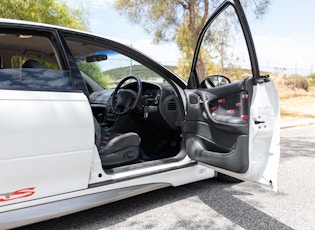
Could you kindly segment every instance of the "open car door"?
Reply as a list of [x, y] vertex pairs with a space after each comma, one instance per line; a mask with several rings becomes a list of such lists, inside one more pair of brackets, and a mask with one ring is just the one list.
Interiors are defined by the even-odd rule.
[[[277, 174], [280, 152], [279, 100], [275, 86], [269, 76], [261, 76], [259, 69], [256, 54], [252, 38], [244, 12], [238, 0], [227, 0], [222, 3], [209, 19], [201, 33], [196, 48], [187, 89], [185, 91], [188, 105], [183, 126], [184, 139], [189, 157], [208, 167], [212, 168], [216, 171], [229, 176], [243, 180], [257, 182], [273, 190], [277, 190]], [[232, 80], [231, 84], [228, 79]]]

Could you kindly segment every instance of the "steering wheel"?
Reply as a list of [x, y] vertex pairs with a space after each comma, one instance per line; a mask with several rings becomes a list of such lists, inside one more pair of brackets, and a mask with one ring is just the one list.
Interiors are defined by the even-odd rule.
[[[136, 107], [141, 96], [142, 89], [142, 85], [141, 81], [138, 77], [134, 76], [128, 76], [126, 77], [120, 81], [112, 95], [112, 98], [111, 103], [112, 109], [115, 114], [122, 115], [127, 113], [131, 111]], [[130, 89], [126, 89], [122, 88], [122, 85], [127, 81], [129, 80], [132, 79], [136, 81], [137, 88], [136, 92]]]

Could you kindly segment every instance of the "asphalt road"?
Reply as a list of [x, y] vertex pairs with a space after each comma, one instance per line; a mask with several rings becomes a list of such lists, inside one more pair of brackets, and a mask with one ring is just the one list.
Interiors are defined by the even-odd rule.
[[174, 188], [167, 188], [145, 194], [75, 214], [21, 228], [22, 229], [92, 229], [96, 230], [103, 229], [203, 229], [309, 229], [315, 229], [315, 125], [284, 129], [281, 133], [281, 158], [278, 177], [278, 192], [276, 193], [263, 189], [256, 185], [248, 183], [232, 184], [212, 179]]

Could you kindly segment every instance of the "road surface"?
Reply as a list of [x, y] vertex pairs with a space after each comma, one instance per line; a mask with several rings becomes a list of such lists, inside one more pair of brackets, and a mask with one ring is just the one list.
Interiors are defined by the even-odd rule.
[[21, 228], [22, 229], [46, 229], [50, 230], [69, 229], [91, 229], [97, 230], [102, 229], [106, 230], [111, 229], [194, 229], [269, 229], [315, 229], [315, 126], [303, 126], [294, 128], [285, 129], [281, 130], [281, 158], [278, 177], [278, 192], [276, 193], [263, 189], [256, 185], [248, 183], [232, 184], [212, 179], [174, 188], [166, 188], [75, 214]]

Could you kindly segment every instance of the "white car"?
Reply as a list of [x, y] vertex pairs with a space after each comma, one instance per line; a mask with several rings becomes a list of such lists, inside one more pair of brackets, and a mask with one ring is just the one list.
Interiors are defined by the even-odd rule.
[[[131, 47], [89, 33], [44, 24], [0, 19], [0, 178], [0, 229], [13, 228], [73, 213], [167, 186], [177, 186], [218, 176], [233, 179], [256, 182], [276, 191], [279, 156], [279, 103], [276, 89], [271, 79], [260, 74], [252, 37], [242, 8], [238, 0], [223, 2], [208, 20], [198, 40], [188, 82], [182, 80], [166, 68]], [[212, 38], [225, 31], [224, 42], [215, 44]], [[229, 21], [225, 21], [225, 30], [220, 30], [218, 26], [223, 24], [229, 14], [234, 26], [226, 26]], [[252, 75], [231, 83], [229, 79], [235, 79], [239, 73]], [[240, 68], [240, 62], [247, 62], [247, 68]], [[229, 64], [224, 57], [233, 55], [229, 60]]]

